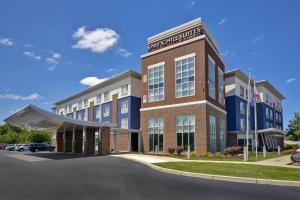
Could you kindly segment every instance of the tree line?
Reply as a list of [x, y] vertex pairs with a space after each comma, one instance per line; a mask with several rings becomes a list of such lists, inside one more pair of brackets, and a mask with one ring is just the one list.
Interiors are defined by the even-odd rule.
[[37, 131], [31, 130], [31, 131], [26, 129], [14, 127], [7, 124], [2, 124], [4, 125], [0, 125], [0, 144], [21, 144], [40, 143], [50, 143], [51, 141], [51, 134], [47, 132]]

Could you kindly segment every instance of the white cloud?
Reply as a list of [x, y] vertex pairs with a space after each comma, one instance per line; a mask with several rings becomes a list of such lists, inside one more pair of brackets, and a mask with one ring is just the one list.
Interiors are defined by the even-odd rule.
[[116, 54], [118, 54], [122, 56], [123, 57], [128, 57], [132, 55], [133, 54], [129, 51], [125, 49], [121, 48], [120, 48], [116, 50]]
[[106, 51], [114, 46], [118, 43], [120, 37], [114, 30], [107, 28], [98, 28], [93, 31], [87, 31], [85, 26], [81, 26], [83, 27], [78, 28], [76, 32], [72, 35], [77, 40], [76, 44], [71, 47], [74, 48], [85, 49], [89, 49], [93, 52], [100, 53], [102, 53]]
[[9, 38], [0, 38], [0, 45], [8, 46], [12, 46], [14, 44], [12, 40]]
[[226, 56], [230, 53], [229, 50], [225, 50], [224, 52], [221, 52], [221, 56], [225, 57]]
[[24, 44], [24, 46], [28, 48], [33, 48], [33, 45], [29, 43]]
[[23, 54], [31, 58], [38, 59], [36, 60], [40, 60], [43, 58], [40, 56], [38, 56], [33, 53], [34, 52], [28, 51], [24, 51]]
[[102, 82], [107, 80], [107, 78], [101, 78], [103, 79], [95, 77], [91, 76], [93, 77], [87, 77], [81, 80], [80, 83], [84, 85], [91, 86], [97, 85], [98, 84]]
[[110, 72], [114, 72], [115, 70], [115, 68], [109, 68], [105, 71], [109, 73]]
[[187, 9], [191, 9], [196, 3], [196, 1], [195, 0], [191, 1], [187, 6]]
[[265, 35], [266, 34], [263, 34], [259, 35], [257, 37], [253, 38], [252, 43], [256, 43], [262, 41], [264, 39]]
[[56, 68], [59, 63], [60, 57], [61, 59], [61, 55], [60, 53], [52, 52], [52, 55], [51, 56], [46, 58], [46, 62], [49, 64], [48, 69], [48, 70], [52, 71], [56, 69]]
[[292, 78], [290, 78], [286, 80], [286, 83], [289, 84], [297, 80], [296, 79], [295, 77]]
[[227, 22], [227, 18], [222, 18], [218, 23], [219, 26], [221, 26]]
[[45, 99], [42, 97], [37, 93], [34, 93], [28, 96], [24, 96], [13, 94], [4, 94], [0, 95], [0, 99], [15, 100], [36, 100]]

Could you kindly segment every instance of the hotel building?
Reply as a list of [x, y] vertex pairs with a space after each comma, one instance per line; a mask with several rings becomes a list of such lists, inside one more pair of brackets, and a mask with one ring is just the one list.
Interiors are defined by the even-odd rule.
[[[94, 86], [80, 92], [55, 103], [53, 110], [55, 113], [73, 119], [86, 121], [99, 122], [110, 124], [114, 124], [115, 128], [111, 129], [110, 145], [111, 151], [139, 151], [140, 115], [140, 111], [139, 113], [141, 99], [140, 98], [140, 74], [131, 70], [122, 73]], [[60, 136], [61, 140], [66, 136]], [[98, 135], [96, 131], [96, 142]]]
[[148, 38], [148, 52], [141, 56], [141, 74], [142, 78], [141, 89], [142, 98], [141, 109], [141, 125], [143, 152], [154, 152], [157, 148], [159, 152], [167, 153], [168, 148], [175, 148], [179, 146], [187, 150], [188, 146], [198, 155], [207, 151], [214, 152], [221, 151], [225, 148], [226, 134], [226, 114], [224, 96], [224, 64], [219, 53], [219, 47], [217, 43], [206, 27], [201, 19], [197, 19]]
[[[285, 98], [278, 90], [267, 81], [263, 80], [264, 81], [256, 81], [256, 86], [259, 97], [257, 105], [257, 118], [258, 140], [258, 147], [262, 150], [262, 146], [266, 146], [266, 148], [271, 150], [277, 148], [277, 146], [283, 146], [283, 123], [282, 102]], [[245, 132], [246, 130], [246, 118], [247, 100], [249, 93], [247, 86], [249, 77], [239, 69], [225, 72], [225, 87], [226, 99], [227, 121], [227, 146], [242, 146], [245, 144], [246, 136]], [[255, 145], [254, 128], [254, 106], [250, 105], [250, 132], [249, 137], [250, 144], [253, 148]], [[252, 79], [251, 82], [252, 88], [254, 83]]]

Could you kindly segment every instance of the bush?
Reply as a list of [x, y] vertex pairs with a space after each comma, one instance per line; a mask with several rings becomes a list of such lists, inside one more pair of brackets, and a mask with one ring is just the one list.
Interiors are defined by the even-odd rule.
[[283, 150], [297, 149], [298, 147], [298, 145], [296, 144], [287, 144], [284, 148], [283, 146]]
[[205, 154], [204, 155], [208, 157], [211, 157], [212, 155], [212, 153], [210, 152], [205, 152]]
[[284, 150], [283, 153], [286, 154], [290, 154], [295, 150], [293, 149], [286, 149], [288, 150]]
[[168, 152], [170, 155], [174, 154], [175, 150], [174, 148], [168, 148]]
[[241, 152], [241, 147], [239, 146], [230, 146], [232, 147], [228, 147], [224, 149], [224, 153], [227, 154], [233, 155], [232, 156]]
[[217, 157], [221, 157], [222, 155], [222, 153], [220, 152], [218, 152], [214, 155]]
[[176, 150], [177, 155], [179, 155], [183, 152], [183, 148], [181, 147], [177, 147]]

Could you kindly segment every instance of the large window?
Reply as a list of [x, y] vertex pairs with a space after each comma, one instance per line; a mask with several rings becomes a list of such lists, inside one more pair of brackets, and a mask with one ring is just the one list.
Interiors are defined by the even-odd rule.
[[195, 116], [193, 115], [185, 115], [181, 116], [177, 116], [176, 119], [176, 124], [177, 142], [177, 146], [179, 146], [183, 147], [184, 150], [187, 150], [188, 146], [190, 146], [191, 150], [194, 150], [194, 142], [195, 124]]
[[96, 109], [96, 119], [100, 119], [101, 118], [101, 114], [100, 110], [101, 112], [100, 106], [97, 106]]
[[270, 108], [266, 107], [266, 117], [268, 120], [269, 116], [269, 109]]
[[160, 117], [156, 118], [150, 118], [148, 121], [148, 126], [149, 144], [149, 151], [151, 152], [155, 151], [156, 145], [158, 149], [158, 151], [163, 151], [163, 142], [164, 124], [164, 119]]
[[84, 99], [83, 102], [84, 107], [88, 107], [88, 99]]
[[224, 75], [223, 71], [219, 68], [218, 69], [218, 97], [219, 103], [223, 104], [225, 103], [224, 96]]
[[195, 58], [194, 56], [192, 57], [176, 61], [176, 97], [178, 98], [180, 97], [191, 96], [195, 95]]
[[126, 100], [127, 101], [122, 101], [121, 104], [121, 114], [126, 113], [128, 113], [128, 101]]
[[164, 100], [164, 66], [163, 64], [158, 66], [149, 68], [148, 71], [148, 78], [149, 76], [148, 85], [148, 94], [149, 102]]
[[217, 151], [216, 144], [216, 120], [215, 116], [210, 115], [209, 119], [209, 123], [210, 137], [210, 150], [211, 152], [215, 152]]
[[225, 120], [221, 119], [220, 120], [220, 136], [221, 150], [222, 152], [225, 148]]
[[128, 129], [128, 118], [124, 118], [122, 119], [121, 120], [121, 128]]
[[214, 99], [215, 99], [215, 62], [209, 55], [208, 57], [208, 69], [209, 75], [208, 73], [209, 77], [209, 96]]
[[78, 109], [81, 109], [82, 107], [82, 101], [79, 101], [78, 104]]

